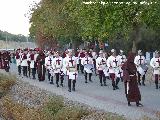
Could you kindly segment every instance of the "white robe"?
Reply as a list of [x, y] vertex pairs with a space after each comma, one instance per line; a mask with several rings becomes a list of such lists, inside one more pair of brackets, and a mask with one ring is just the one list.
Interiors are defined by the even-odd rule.
[[157, 58], [153, 57], [150, 62], [150, 65], [153, 69], [153, 73], [154, 75], [157, 74], [159, 75], [160, 73], [160, 64], [157, 62], [160, 61], [160, 58]]

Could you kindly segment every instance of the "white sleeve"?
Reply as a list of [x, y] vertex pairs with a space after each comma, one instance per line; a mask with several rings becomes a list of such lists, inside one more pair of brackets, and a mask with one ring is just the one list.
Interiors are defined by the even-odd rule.
[[154, 58], [152, 58], [150, 62], [150, 66], [154, 68], [155, 68], [154, 62]]

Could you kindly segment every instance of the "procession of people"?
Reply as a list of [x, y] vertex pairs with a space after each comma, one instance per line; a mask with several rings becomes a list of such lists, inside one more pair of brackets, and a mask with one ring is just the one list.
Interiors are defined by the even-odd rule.
[[[58, 87], [64, 87], [64, 80], [67, 79], [68, 81], [68, 92], [76, 91], [76, 82], [78, 78], [79, 74], [84, 74], [84, 78], [82, 81], [87, 84], [94, 81], [92, 79], [94, 74], [99, 77], [99, 85], [104, 87], [109, 85], [105, 82], [109, 79], [111, 82], [113, 90], [119, 90], [119, 82], [124, 82], [125, 90], [126, 97], [128, 102], [128, 107], [132, 104], [129, 102], [136, 102], [136, 106], [142, 106], [141, 102], [141, 96], [140, 91], [138, 85], [141, 86], [141, 85], [145, 86], [147, 70], [148, 70], [148, 65], [146, 60], [142, 52], [142, 50], [138, 50], [137, 55], [133, 53], [129, 53], [128, 58], [124, 54], [123, 50], [116, 51], [118, 50], [113, 49], [107, 52], [101, 49], [98, 53], [92, 49], [88, 50], [84, 49], [78, 49], [75, 51], [72, 49], [66, 49], [65, 51], [49, 50], [43, 50], [39, 48], [31, 49], [27, 48], [25, 49], [18, 49], [13, 52], [4, 51], [0, 51], [0, 69], [5, 69], [6, 72], [9, 72], [10, 68], [10, 64], [12, 63], [12, 59], [16, 61], [17, 70], [19, 77], [26, 77], [32, 79], [37, 79], [41, 82], [47, 80], [48, 80], [50, 84], [54, 84]], [[150, 65], [153, 69], [153, 73], [155, 84], [155, 88], [158, 89], [160, 88], [159, 84], [160, 70], [160, 59], [159, 52], [155, 50], [155, 57], [151, 58]]]

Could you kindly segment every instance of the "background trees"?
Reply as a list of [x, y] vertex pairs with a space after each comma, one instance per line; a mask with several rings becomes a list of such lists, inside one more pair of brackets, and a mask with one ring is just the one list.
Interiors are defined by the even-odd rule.
[[[158, 35], [160, 30], [159, 31], [160, 25], [160, 12], [159, 14], [160, 6], [159, 8], [160, 2], [157, 0], [136, 0], [132, 1], [116, 2], [116, 0], [103, 0], [103, 2], [100, 0], [42, 0], [38, 5], [31, 10], [32, 15], [30, 20], [31, 24], [30, 32], [33, 37], [34, 35], [39, 43], [47, 44], [45, 45], [52, 43], [56, 43], [54, 45], [49, 47], [56, 47], [57, 45], [62, 46], [70, 42], [72, 43], [72, 47], [75, 48], [81, 44], [84, 40], [91, 43], [103, 43], [107, 42], [109, 45], [109, 49], [113, 47], [119, 49], [125, 49], [126, 51], [131, 50], [136, 51], [136, 49], [151, 50], [160, 48], [157, 44], [150, 44], [154, 41], [158, 41], [160, 38]], [[43, 36], [43, 40], [41, 37], [38, 36]]]

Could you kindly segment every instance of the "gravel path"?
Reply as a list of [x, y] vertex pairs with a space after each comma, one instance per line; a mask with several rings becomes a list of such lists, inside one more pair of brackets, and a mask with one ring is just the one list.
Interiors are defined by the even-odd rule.
[[[58, 95], [61, 95], [70, 100], [79, 102], [90, 106], [100, 110], [104, 110], [108, 112], [116, 113], [120, 115], [124, 115], [126, 118], [136, 120], [134, 119], [139, 119], [145, 115], [156, 119], [156, 114], [160, 109], [160, 89], [156, 91], [154, 84], [150, 84], [150, 82], [147, 82], [146, 86], [141, 86], [140, 89], [142, 97], [142, 101], [141, 103], [145, 106], [137, 108], [133, 103], [132, 107], [128, 107], [127, 104], [126, 98], [124, 92], [124, 86], [122, 82], [119, 83], [120, 90], [114, 91], [112, 90], [111, 81], [108, 80], [107, 83], [108, 86], [104, 87], [99, 86], [99, 81], [97, 76], [93, 76], [93, 83], [87, 83], [89, 84], [84, 83], [84, 76], [80, 74], [76, 84], [76, 92], [71, 92], [70, 94], [67, 90], [67, 78], [65, 81], [65, 85], [62, 89], [62, 87], [58, 88], [54, 85], [50, 85], [47, 80], [43, 82], [39, 82], [38, 80], [32, 80], [28, 78], [19, 78], [23, 81], [43, 90], [46, 90], [52, 93], [54, 93]], [[15, 69], [15, 65], [11, 65], [11, 70], [13, 74], [17, 72], [17, 69]], [[37, 105], [41, 104], [37, 100]], [[16, 96], [19, 97], [21, 96]], [[33, 96], [28, 96], [31, 97]]]

